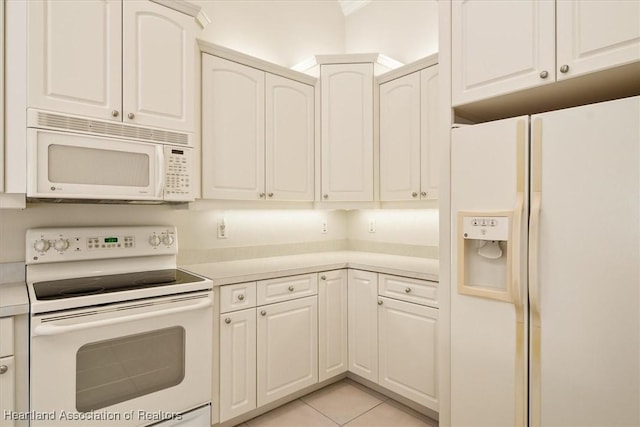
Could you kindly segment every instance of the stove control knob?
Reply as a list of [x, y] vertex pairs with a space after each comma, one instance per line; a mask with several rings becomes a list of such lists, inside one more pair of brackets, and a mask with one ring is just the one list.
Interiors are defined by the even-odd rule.
[[70, 245], [69, 240], [61, 238], [61, 239], [56, 240], [53, 244], [54, 249], [58, 251], [62, 252], [68, 249]]
[[173, 236], [171, 235], [164, 235], [162, 238], [162, 243], [167, 246], [171, 246], [174, 242], [175, 240]]
[[149, 239], [149, 243], [153, 246], [155, 247], [157, 246], [161, 243], [161, 239], [160, 237], [156, 235], [152, 235]]
[[41, 239], [36, 241], [34, 245], [34, 249], [38, 252], [46, 252], [50, 247], [50, 242], [47, 240]]

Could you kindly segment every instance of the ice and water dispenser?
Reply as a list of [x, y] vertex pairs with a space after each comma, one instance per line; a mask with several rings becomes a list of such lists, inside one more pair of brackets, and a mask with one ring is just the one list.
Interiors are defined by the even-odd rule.
[[511, 301], [511, 231], [512, 211], [458, 212], [458, 293], [504, 301]]

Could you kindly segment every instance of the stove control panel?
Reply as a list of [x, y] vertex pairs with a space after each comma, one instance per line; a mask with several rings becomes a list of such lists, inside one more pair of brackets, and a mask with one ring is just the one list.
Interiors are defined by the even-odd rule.
[[49, 228], [31, 229], [27, 231], [26, 240], [26, 264], [103, 259], [158, 255], [177, 255], [177, 232], [175, 227], [169, 226], [138, 226], [136, 227], [91, 227], [69, 228]]

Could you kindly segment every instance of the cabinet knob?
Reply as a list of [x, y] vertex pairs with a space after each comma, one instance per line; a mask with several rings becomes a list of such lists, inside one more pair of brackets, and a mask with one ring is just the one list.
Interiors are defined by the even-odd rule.
[[127, 117], [130, 119], [134, 119], [135, 118], [135, 114], [133, 113], [128, 113]]
[[238, 300], [243, 301], [245, 298], [244, 294], [239, 294], [237, 298]]
[[326, 275], [322, 275], [321, 278], [321, 280], [326, 280], [327, 276], [326, 278]]
[[416, 198], [418, 195], [418, 193], [417, 192], [413, 192], [412, 195], [412, 197]]
[[568, 66], [570, 65], [565, 64], [560, 67], [561, 74], [562, 73], [566, 73], [568, 72], [570, 67]]
[[422, 197], [426, 197], [427, 196], [427, 192], [426, 191], [422, 191], [421, 194]]
[[378, 305], [383, 305], [383, 301], [381, 300], [379, 300], [378, 303]]
[[545, 79], [547, 78], [549, 74], [548, 71], [544, 70], [542, 71], [541, 71], [539, 75], [541, 77], [539, 78]]
[[268, 313], [264, 310], [263, 310], [259, 313], [263, 316], [264, 316]]
[[259, 196], [261, 198], [265, 198], [265, 193], [260, 193]]
[[231, 319], [229, 318], [225, 318], [225, 322], [226, 324], [230, 324], [231, 323]]
[[112, 110], [111, 115], [114, 117], [118, 117], [119, 115], [119, 111], [117, 110]]
[[8, 366], [4, 365], [0, 365], [0, 374], [5, 374], [8, 370]]
[[271, 192], [269, 194], [268, 192], [268, 197], [271, 198], [275, 195], [273, 194], [275, 193]]
[[406, 289], [405, 287], [405, 293], [409, 293], [411, 292], [411, 288], [407, 287]]
[[293, 286], [289, 286], [288, 289], [291, 293], [292, 292], [294, 291], [294, 287]]
[[328, 194], [324, 194], [323, 197], [324, 199], [328, 199], [329, 195], [328, 197]]

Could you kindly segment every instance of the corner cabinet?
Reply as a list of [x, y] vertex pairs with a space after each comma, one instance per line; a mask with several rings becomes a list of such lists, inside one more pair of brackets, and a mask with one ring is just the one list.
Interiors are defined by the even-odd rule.
[[438, 199], [440, 142], [438, 135], [437, 107], [438, 97], [438, 66], [434, 65], [422, 70], [379, 84], [380, 98], [380, 201], [396, 201]]
[[636, 1], [548, 1], [526, 0], [514, 2], [490, 2], [478, 0], [453, 0], [452, 5], [452, 104], [456, 106], [585, 74], [608, 69], [640, 61], [640, 4]]
[[354, 373], [366, 379], [378, 383], [378, 335], [377, 302], [378, 273], [349, 269], [348, 274], [348, 323], [349, 371]]
[[318, 285], [318, 331], [319, 353], [318, 359], [319, 369], [319, 382], [323, 381], [347, 371], [348, 367], [348, 330], [347, 283], [348, 275], [346, 269], [318, 273], [319, 278]]
[[202, 147], [203, 199], [312, 201], [314, 197], [314, 86], [266, 72], [256, 68], [216, 56], [203, 54], [202, 64], [203, 90], [202, 100], [203, 142]]
[[373, 201], [374, 191], [373, 179], [374, 175], [373, 150], [373, 85], [374, 63], [357, 63], [355, 64], [324, 64], [320, 65], [321, 103], [321, 150], [322, 154], [321, 191], [323, 201]]
[[196, 38], [198, 26], [193, 17], [149, 1], [132, 1], [94, 0], [79, 2], [65, 2], [46, 0], [28, 2], [28, 29], [29, 35], [28, 58], [29, 67], [28, 86], [28, 107], [94, 118], [187, 132], [195, 132], [196, 96], [194, 83], [198, 77], [196, 65]]

